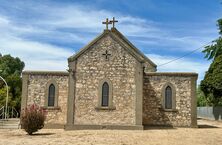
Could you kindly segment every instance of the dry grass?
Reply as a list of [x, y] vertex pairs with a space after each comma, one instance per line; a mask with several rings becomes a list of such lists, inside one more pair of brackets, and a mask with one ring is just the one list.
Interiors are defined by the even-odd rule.
[[4, 129], [0, 130], [0, 144], [7, 145], [23, 144], [32, 145], [53, 145], [57, 144], [62, 145], [72, 144], [83, 145], [107, 145], [105, 144], [112, 145], [145, 145], [149, 144], [156, 145], [164, 145], [166, 144], [173, 145], [222, 145], [222, 122], [202, 120], [199, 120], [198, 123], [200, 128], [196, 129], [189, 128], [163, 129], [158, 129], [150, 128], [146, 130], [142, 131], [113, 130], [89, 130], [69, 131], [65, 131], [61, 129], [44, 129], [40, 131], [35, 135], [31, 136], [27, 135], [24, 131], [20, 130], [12, 130]]

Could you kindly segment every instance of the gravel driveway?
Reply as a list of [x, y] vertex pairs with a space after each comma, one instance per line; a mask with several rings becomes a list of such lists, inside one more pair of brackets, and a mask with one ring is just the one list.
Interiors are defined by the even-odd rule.
[[164, 128], [160, 129], [154, 128], [149, 128], [146, 130], [140, 131], [118, 130], [85, 130], [65, 131], [61, 129], [43, 129], [39, 131], [36, 135], [31, 136], [27, 135], [23, 130], [18, 130], [0, 129], [0, 144], [5, 145], [25, 144], [30, 145], [57, 145], [55, 144], [64, 145], [70, 144], [85, 145], [138, 145], [149, 145], [147, 144], [156, 145], [166, 145], [164, 144], [173, 145], [222, 145], [222, 122], [205, 120], [198, 120], [199, 128], [174, 128], [176, 129]]

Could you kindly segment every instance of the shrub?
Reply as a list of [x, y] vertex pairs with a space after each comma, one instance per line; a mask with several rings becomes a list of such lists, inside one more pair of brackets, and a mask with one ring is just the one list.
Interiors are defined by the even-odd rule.
[[46, 118], [46, 113], [44, 109], [35, 104], [31, 105], [27, 107], [22, 111], [21, 118], [21, 127], [30, 135], [34, 134], [33, 133], [33, 132], [37, 132], [40, 129], [44, 127], [44, 122]]

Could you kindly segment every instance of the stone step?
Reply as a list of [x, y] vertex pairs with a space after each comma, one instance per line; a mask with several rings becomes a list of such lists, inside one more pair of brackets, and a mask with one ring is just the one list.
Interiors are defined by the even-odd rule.
[[9, 126], [0, 126], [0, 129], [20, 129], [21, 128], [20, 125], [13, 125]]
[[18, 125], [14, 126], [0, 126], [0, 129], [20, 129], [20, 126]]
[[7, 124], [12, 125], [20, 124], [20, 122], [0, 122], [0, 125], [9, 125]]
[[20, 119], [18, 118], [11, 118], [4, 120], [5, 119], [1, 119], [0, 122], [0, 129], [18, 129], [20, 126]]
[[0, 120], [0, 122], [19, 122], [21, 120]]
[[0, 122], [13, 121], [20, 121], [20, 119], [18, 118], [10, 118], [8, 119], [0, 119]]
[[19, 125], [19, 123], [3, 123], [5, 124], [0, 124], [0, 126], [8, 126], [13, 125], [11, 126], [15, 125]]

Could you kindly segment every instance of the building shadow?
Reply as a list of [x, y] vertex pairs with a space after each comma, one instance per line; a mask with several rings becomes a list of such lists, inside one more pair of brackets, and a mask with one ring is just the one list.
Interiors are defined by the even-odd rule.
[[160, 130], [164, 129], [162, 130], [167, 129], [165, 130], [174, 129], [178, 129], [173, 127], [174, 126], [166, 125], [168, 126], [162, 125], [144, 125], [144, 130], [157, 130], [162, 129]]
[[169, 116], [171, 116], [171, 118], [176, 118], [176, 113], [165, 112], [162, 107], [162, 102], [161, 97], [158, 97], [158, 93], [160, 93], [161, 92], [156, 92], [155, 88], [151, 85], [149, 78], [145, 78], [143, 84], [144, 82], [143, 94], [143, 122], [144, 128], [145, 130], [154, 129], [176, 129], [174, 128], [173, 128], [171, 120], [170, 121]]
[[197, 126], [199, 127], [197, 128], [201, 129], [205, 129], [208, 128], [206, 129], [215, 128], [219, 128], [219, 127], [211, 125], [203, 124]]
[[35, 133], [30, 136], [48, 136], [56, 134], [54, 133]]

